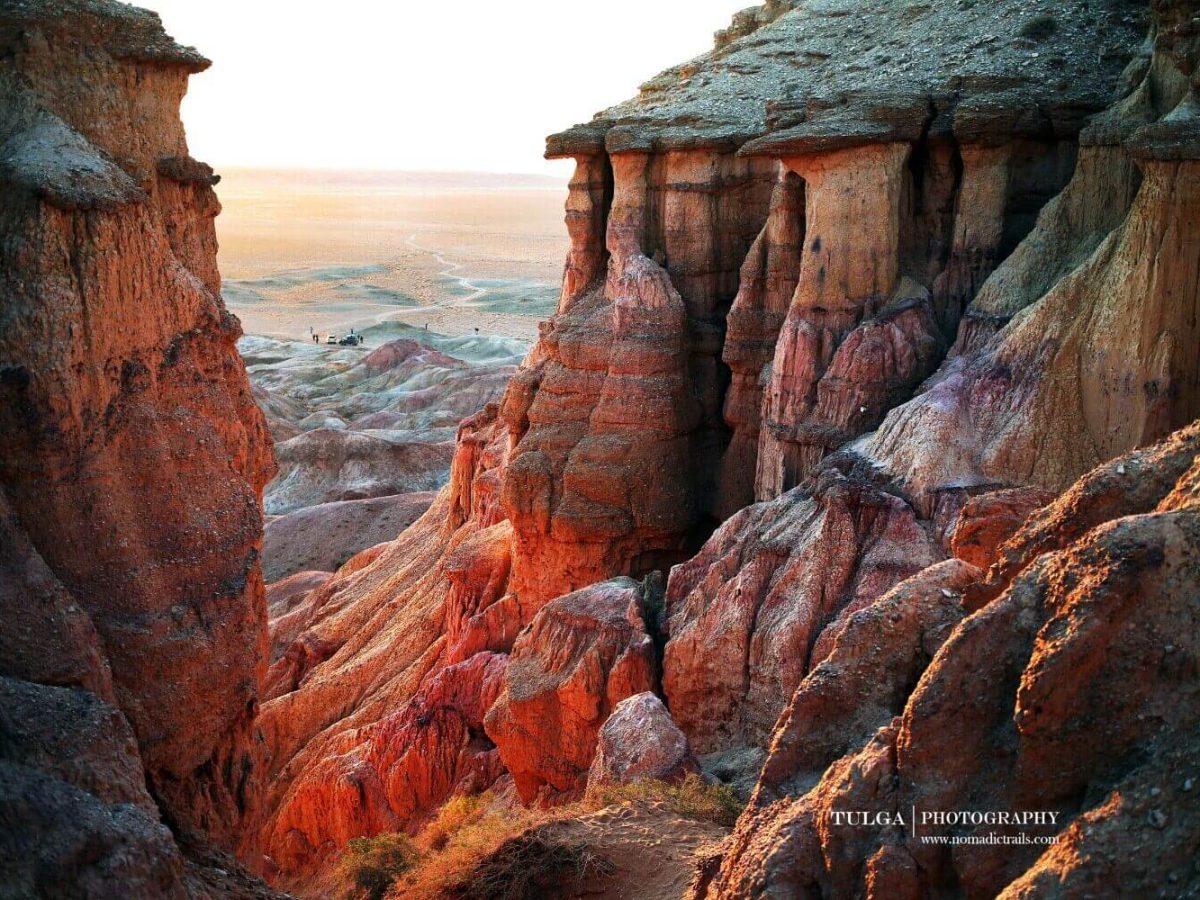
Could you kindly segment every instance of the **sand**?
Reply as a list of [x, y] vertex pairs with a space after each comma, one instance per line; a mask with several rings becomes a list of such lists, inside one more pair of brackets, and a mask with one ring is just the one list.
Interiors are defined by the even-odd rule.
[[582, 817], [563, 820], [543, 827], [546, 833], [567, 843], [581, 843], [612, 866], [610, 873], [589, 878], [572, 896], [594, 898], [598, 900], [678, 900], [685, 895], [700, 862], [728, 834], [728, 830], [716, 825], [684, 818], [672, 812], [661, 803], [636, 802], [614, 805]]
[[563, 217], [566, 183], [538, 176], [447, 175], [277, 172], [233, 169], [223, 171], [218, 191], [224, 209], [217, 222], [225, 300], [248, 334], [305, 340], [313, 329], [322, 335], [401, 324], [450, 336], [493, 335], [533, 341], [539, 321], [553, 314], [567, 245]]

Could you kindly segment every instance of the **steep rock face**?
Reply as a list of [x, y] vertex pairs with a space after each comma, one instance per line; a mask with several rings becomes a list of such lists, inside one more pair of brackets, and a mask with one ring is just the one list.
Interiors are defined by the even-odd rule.
[[[823, 669], [847, 650], [855, 622], [889, 614], [889, 605], [942, 570], [928, 569], [855, 618], [836, 639], [833, 654], [801, 683], [779, 723], [757, 791], [723, 858], [695, 888], [699, 896], [1083, 896], [1108, 893], [1188, 895], [1198, 887], [1192, 856], [1200, 826], [1189, 799], [1196, 706], [1197, 425], [1190, 425], [1156, 446], [1127, 453], [1086, 474], [1057, 499], [1039, 509], [999, 548], [1021, 506], [1035, 507], [1045, 498], [1036, 490], [989, 490], [999, 483], [1058, 489], [1089, 465], [1152, 439], [1195, 417], [1196, 345], [1188, 338], [1198, 300], [1193, 158], [1200, 155], [1193, 101], [1197, 39], [1191, 3], [1155, 3], [1154, 56], [1130, 66], [1138, 85], [1088, 127], [1078, 172], [1063, 194], [1044, 209], [1032, 234], [981, 289], [962, 322], [953, 356], [923, 392], [846, 455], [852, 471], [894, 480], [924, 518], [957, 524], [945, 534], [951, 548], [992, 568], [949, 591], [967, 614], [926, 664], [919, 658], [883, 704], [863, 703]], [[1042, 809], [1058, 818], [1024, 832], [1060, 838], [1055, 846], [938, 842], [1014, 830], [985, 824], [838, 827], [832, 810], [863, 810], [867, 815], [962, 809]], [[913, 633], [903, 626], [880, 646], [904, 659]]]
[[415, 829], [457, 790], [476, 791], [486, 788], [501, 772], [498, 756], [481, 723], [500, 688], [505, 656], [520, 629], [534, 616], [508, 592], [511, 528], [497, 516], [497, 472], [507, 457], [507, 436], [492, 406], [462, 424], [451, 481], [424, 515], [394, 541], [359, 553], [272, 624], [281, 640], [270, 667], [260, 722], [265, 735], [271, 783], [264, 826], [246, 842], [258, 844], [280, 870], [281, 883], [300, 887], [351, 838], [387, 830]]
[[828, 765], [850, 750], [857, 749], [901, 711], [911, 689], [948, 635], [964, 616], [962, 594], [981, 574], [978, 569], [958, 559], [940, 562], [901, 582], [877, 601], [850, 616], [832, 640], [830, 650], [812, 669], [795, 691], [772, 732], [769, 753], [758, 782], [754, 802], [760, 805], [780, 796], [801, 794], [815, 783]]
[[[1191, 735], [1197, 716], [1194, 639], [1197, 525], [1194, 501], [1197, 430], [1193, 425], [1157, 449], [1167, 458], [1189, 457], [1193, 464], [1174, 487], [1159, 480], [1161, 502], [1152, 512], [1105, 521], [1080, 536], [1054, 531], [1069, 509], [1095, 513], [1093, 502], [1106, 506], [1105, 477], [1127, 472], [1133, 457], [1113, 461], [1034, 517], [1008, 548], [1034, 548], [999, 598], [962, 622], [940, 646], [897, 719], [881, 709], [880, 728], [831, 765], [814, 785], [824, 761], [796, 754], [797, 740], [808, 741], [811, 725], [782, 719], [793, 736], [774, 745], [788, 751], [768, 761], [754, 808], [743, 817], [720, 873], [708, 888], [708, 896], [735, 896], [785, 890], [804, 896], [914, 896], [943, 891], [965, 896], [1032, 896], [1036, 886], [1075, 897], [1106, 876], [1133, 894], [1170, 882], [1185, 896], [1197, 877], [1188, 853], [1200, 826], [1185, 796]], [[1044, 835], [1066, 830], [1065, 843], [1042, 852], [1040, 847], [978, 844], [951, 848], [922, 840], [920, 835], [1010, 833], [984, 826], [898, 828], [841, 829], [827, 825], [829, 809], [908, 810], [915, 809], [1042, 809], [1057, 813], [1057, 826], [1032, 830]], [[791, 713], [801, 718], [814, 714], [805, 694], [820, 690], [818, 669], [797, 693]], [[1156, 863], [1148, 867], [1140, 841], [1153, 835]], [[809, 773], [793, 784], [808, 793], [789, 797], [785, 781]]]
[[577, 159], [566, 213], [572, 242], [558, 312], [512, 385], [502, 409], [514, 443], [512, 465], [504, 479], [504, 508], [517, 536], [513, 575], [515, 592], [543, 600], [614, 574], [641, 574], [683, 558], [713, 525], [753, 499], [770, 499], [805, 480], [826, 454], [874, 428], [938, 366], [977, 287], [1032, 227], [1037, 210], [1068, 181], [1075, 159], [1075, 137], [1087, 114], [1102, 109], [1141, 24], [1133, 9], [1114, 2], [1104, 15], [1066, 13], [1045, 29], [1032, 28], [1021, 4], [955, 5], [774, 3], [737, 19], [713, 52], [650, 80], [639, 97], [549, 139], [547, 155]]
[[644, 587], [628, 578], [619, 578], [561, 597], [544, 606], [513, 646], [502, 693], [485, 718], [486, 729], [524, 802], [548, 803], [582, 794], [601, 727], [622, 700], [657, 687], [654, 650], [643, 619]]
[[1031, 484], [1059, 492], [1098, 462], [1156, 440], [1200, 415], [1200, 392], [1194, 310], [1199, 302], [1197, 283], [1196, 161], [1188, 159], [1188, 137], [1196, 128], [1187, 79], [1162, 53], [1134, 68], [1145, 73], [1135, 90], [1086, 129], [1080, 165], [1066, 191], [1044, 210], [1031, 237], [1009, 258], [967, 311], [954, 356], [916, 399], [893, 412], [860, 451], [901, 484], [928, 515], [943, 492], [969, 486]]
[[82, 4], [47, 2], [8, 4], [0, 17], [0, 406], [0, 513], [4, 522], [4, 676], [63, 687], [19, 689], [32, 721], [66, 730], [40, 751], [12, 759], [22, 722], [5, 724], [6, 761], [21, 777], [3, 780], [29, 838], [46, 833], [39, 850], [23, 861], [15, 884], [54, 894], [53, 876], [108, 897], [115, 890], [182, 896], [183, 862], [158, 813], [181, 840], [233, 845], [240, 825], [252, 816], [261, 787], [252, 732], [266, 656], [265, 610], [260, 565], [262, 488], [275, 469], [268, 438], [234, 345], [241, 328], [221, 305], [213, 217], [218, 213], [212, 170], [189, 157], [177, 110], [190, 74], [206, 68], [207, 60], [167, 38], [156, 15], [98, 0]]
[[798, 488], [773, 501], [749, 507], [724, 524], [696, 557], [672, 570], [666, 596], [667, 634], [663, 681], [672, 714], [700, 753], [749, 744], [763, 745], [791, 693], [810, 668], [828, 629], [840, 628], [839, 617], [872, 602], [898, 582], [940, 559], [939, 544], [903, 500], [829, 469], [809, 497]]
[[769, 371], [779, 333], [797, 285], [804, 242], [804, 183], [796, 173], [784, 170], [778, 179], [772, 197], [766, 224], [747, 255], [741, 269], [739, 289], [727, 317], [727, 332], [721, 358], [731, 371], [731, 382], [724, 401], [723, 416], [733, 432], [722, 462], [717, 512], [723, 520], [753, 501], [760, 429], [764, 370]]
[[[515, 445], [503, 488], [504, 509], [515, 530], [514, 588], [520, 595], [544, 600], [615, 574], [641, 574], [685, 556], [695, 532], [715, 506], [715, 469], [725, 441], [720, 409], [726, 379], [719, 359], [724, 315], [737, 290], [737, 270], [765, 216], [770, 186], [770, 168], [726, 153], [679, 151], [664, 154], [628, 153], [597, 161], [597, 153], [580, 151], [567, 211], [572, 240], [560, 308], [510, 388], [501, 410]], [[611, 208], [603, 208], [610, 190], [598, 172], [612, 179]]]

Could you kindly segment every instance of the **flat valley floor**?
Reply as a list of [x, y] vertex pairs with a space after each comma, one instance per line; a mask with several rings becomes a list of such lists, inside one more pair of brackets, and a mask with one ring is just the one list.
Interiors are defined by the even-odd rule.
[[375, 345], [414, 329], [452, 336], [507, 337], [531, 342], [537, 336], [537, 322], [554, 313], [567, 241], [562, 219], [567, 180], [540, 176], [474, 174], [309, 172], [227, 169], [217, 190], [224, 209], [217, 222], [226, 305], [241, 318], [245, 333], [287, 340], [310, 340], [310, 332], [344, 334], [353, 327]]

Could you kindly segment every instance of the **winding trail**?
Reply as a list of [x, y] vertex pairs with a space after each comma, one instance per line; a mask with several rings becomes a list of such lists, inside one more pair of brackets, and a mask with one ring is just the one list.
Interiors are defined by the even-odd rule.
[[422, 247], [416, 241], [417, 236], [414, 232], [408, 238], [405, 243], [414, 250], [431, 255], [445, 268], [436, 273], [439, 277], [447, 278], [457, 283], [460, 287], [468, 292], [467, 297], [455, 298], [448, 302], [438, 301], [437, 306], [455, 306], [472, 305], [488, 293], [488, 289], [475, 284], [472, 279], [455, 273], [463, 269], [463, 265], [447, 259], [436, 251]]

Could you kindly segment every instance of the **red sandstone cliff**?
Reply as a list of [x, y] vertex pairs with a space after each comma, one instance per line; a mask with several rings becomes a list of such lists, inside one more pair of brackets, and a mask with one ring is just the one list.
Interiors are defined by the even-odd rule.
[[[1148, 891], [1161, 873], [1186, 892], [1199, 829], [1186, 803], [1194, 760], [1195, 429], [1128, 456], [1197, 417], [1195, 5], [1155, 0], [1154, 56], [1138, 51], [1148, 23], [1140, 2], [1065, 3], [1049, 16], [1018, 3], [774, 2], [738, 17], [711, 53], [655, 77], [635, 99], [549, 140], [549, 155], [577, 158], [566, 211], [571, 242], [559, 307], [503, 398], [460, 426], [449, 488], [396, 540], [357, 554], [330, 579], [279, 604], [266, 648], [258, 557], [261, 488], [273, 465], [217, 293], [211, 172], [187, 157], [175, 107], [199, 58], [163, 37], [155, 19], [96, 2], [56, 19], [53, 4], [21, 4], [2, 23], [0, 176], [4, 185], [0, 413], [5, 630], [4, 809], [37, 823], [52, 870], [80, 844], [127, 847], [77, 876], [100, 879], [115, 866], [136, 890], [180, 893], [179, 843], [204, 836], [302, 886], [356, 836], [416, 828], [450, 797], [512, 782], [525, 803], [578, 797], [623, 701], [660, 691], [656, 728], [690, 752], [765, 757], [750, 808], [693, 885], [706, 896], [1086, 896], [1114, 883]], [[1048, 853], [938, 848], [894, 831], [835, 832], [828, 811], [1037, 803], [1072, 821]], [[1139, 862], [1138, 843], [1156, 848], [1158, 870]]]
[[[113, 2], [6, 4], [0, 12], [0, 488], [3, 630], [0, 668], [6, 696], [0, 744], [3, 882], [19, 896], [228, 896], [260, 890], [199, 861], [213, 849], [232, 849], [245, 822], [252, 821], [262, 785], [254, 727], [266, 657], [265, 605], [258, 561], [262, 534], [261, 491], [274, 469], [269, 440], [234, 345], [241, 329], [220, 302], [213, 217], [219, 212], [211, 169], [189, 157], [177, 110], [189, 77], [209, 63], [164, 35], [157, 16]], [[187, 870], [177, 844], [188, 850]]]
[[[389, 546], [363, 553], [289, 614], [264, 713], [274, 783], [262, 846], [285, 871], [307, 871], [355, 835], [416, 826], [453, 792], [477, 790], [510, 771], [526, 799], [573, 796], [581, 790], [605, 712], [647, 684], [608, 677], [624, 638], [608, 638], [601, 611], [572, 613], [567, 636], [559, 597], [616, 575], [640, 576], [675, 563], [663, 609], [642, 620], [651, 642], [666, 642], [660, 681], [672, 715], [701, 753], [766, 745], [793, 692], [835, 648], [838, 635], [884, 597], [958, 598], [978, 577], [971, 564], [936, 564], [958, 546], [972, 563], [986, 563], [1025, 516], [1093, 464], [1189, 421], [1186, 404], [1089, 448], [1080, 443], [1051, 461], [1025, 447], [1003, 474], [944, 478], [927, 492], [875, 447], [935, 390], [953, 368], [1010, 327], [991, 312], [1018, 266], [1025, 306], [1045, 295], [1122, 221], [1120, 209], [1071, 200], [1093, 157], [1077, 150], [1081, 128], [1118, 96], [1133, 97], [1147, 64], [1134, 53], [1147, 25], [1137, 4], [1108, 3], [1102, 15], [1063, 14], [1048, 25], [1017, 3], [893, 8], [822, 2], [790, 11], [781, 3], [736, 24], [713, 53], [648, 81], [640, 97], [550, 140], [549, 153], [579, 161], [566, 206], [571, 241], [559, 307], [499, 406], [463, 424], [450, 488], [422, 520]], [[905, 625], [922, 652], [888, 651], [875, 664], [895, 670], [904, 689], [881, 689], [879, 704], [894, 705], [959, 618], [955, 599]], [[494, 709], [482, 717], [475, 699], [427, 690], [466, 664], [505, 672], [479, 686]], [[963, 434], [951, 436], [929, 472], [987, 434], [960, 416]], [[546, 722], [575, 708], [589, 710], [563, 742]], [[1019, 373], [1032, 384], [1054, 381], [1043, 357], [1034, 354]], [[385, 751], [398, 743], [436, 748], [435, 763]], [[1132, 198], [1139, 181], [1126, 166], [1108, 176]], [[1183, 342], [1159, 364], [1195, 371]], [[1033, 476], [1037, 465], [1058, 466], [1055, 478]], [[1076, 229], [1060, 240], [1043, 236], [1053, 227]]]

